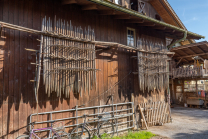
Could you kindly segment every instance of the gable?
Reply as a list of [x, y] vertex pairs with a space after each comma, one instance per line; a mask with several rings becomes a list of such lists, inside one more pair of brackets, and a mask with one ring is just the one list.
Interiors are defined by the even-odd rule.
[[163, 19], [164, 21], [165, 22], [172, 25], [185, 29], [186, 29], [185, 27], [174, 11], [167, 1], [165, 0], [154, 0], [150, 1], [150, 3], [155, 9]]

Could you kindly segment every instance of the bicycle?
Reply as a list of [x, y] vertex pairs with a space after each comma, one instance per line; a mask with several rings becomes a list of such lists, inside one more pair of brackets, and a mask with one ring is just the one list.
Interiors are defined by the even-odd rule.
[[[62, 122], [62, 125], [59, 127], [54, 128], [54, 125], [57, 125], [61, 122], [54, 123], [57, 121], [49, 121], [50, 124], [51, 122], [51, 127], [42, 128], [36, 129], [34, 129], [34, 125], [36, 122], [29, 123], [28, 126], [30, 125], [32, 126], [32, 130], [29, 131], [29, 135], [22, 135], [16, 138], [17, 139], [33, 139], [32, 135], [33, 136], [34, 135], [37, 139], [41, 139], [42, 138], [38, 137], [39, 136], [35, 134], [36, 131], [47, 130], [51, 131], [49, 133], [49, 134], [48, 138], [45, 139], [51, 139], [49, 138], [56, 139], [60, 139], [64, 138], [69, 139], [70, 136], [68, 135], [69, 134], [63, 131], [60, 131], [64, 129], [64, 126]], [[53, 131], [53, 135], [52, 137], [52, 133]]]
[[[110, 123], [108, 118], [103, 118], [103, 116], [97, 116], [99, 120], [97, 122], [97, 128], [92, 128], [94, 127], [90, 126], [90, 123], [86, 122], [86, 117], [88, 117], [88, 115], [84, 115], [82, 116], [84, 119], [84, 123], [83, 123], [77, 127], [73, 129], [71, 133], [70, 134], [70, 139], [90, 139], [91, 137], [91, 135], [101, 137], [104, 134], [111, 134], [110, 138], [111, 137], [113, 137], [114, 133], [114, 127], [113, 123]], [[91, 130], [91, 134], [90, 133]]]

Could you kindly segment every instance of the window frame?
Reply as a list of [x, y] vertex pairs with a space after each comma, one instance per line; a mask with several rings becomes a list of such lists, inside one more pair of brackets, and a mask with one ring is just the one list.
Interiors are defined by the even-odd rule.
[[[134, 47], [136, 47], [136, 30], [132, 28], [128, 27], [127, 28], [127, 46]], [[134, 41], [134, 45], [133, 46], [129, 45], [128, 44], [128, 30], [133, 31], [133, 33], [134, 37], [133, 35]]]

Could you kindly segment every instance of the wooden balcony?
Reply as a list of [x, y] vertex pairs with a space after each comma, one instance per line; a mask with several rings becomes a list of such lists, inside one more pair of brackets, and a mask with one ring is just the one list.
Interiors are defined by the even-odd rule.
[[201, 67], [194, 67], [178, 68], [174, 68], [172, 71], [172, 75], [173, 79], [178, 78], [201, 78], [208, 77], [208, 70], [204, 69], [203, 69], [202, 65]]

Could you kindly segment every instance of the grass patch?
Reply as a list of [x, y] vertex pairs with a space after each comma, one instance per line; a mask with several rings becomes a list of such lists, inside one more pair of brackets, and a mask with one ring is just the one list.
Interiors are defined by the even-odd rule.
[[[113, 138], [109, 137], [109, 135], [105, 134], [104, 133], [100, 139], [148, 139], [149, 139], [154, 136], [156, 135], [150, 132], [145, 131], [135, 132], [130, 131], [129, 133], [128, 131], [128, 134], [121, 136], [114, 136]], [[99, 139], [98, 137], [94, 137], [91, 139]]]

